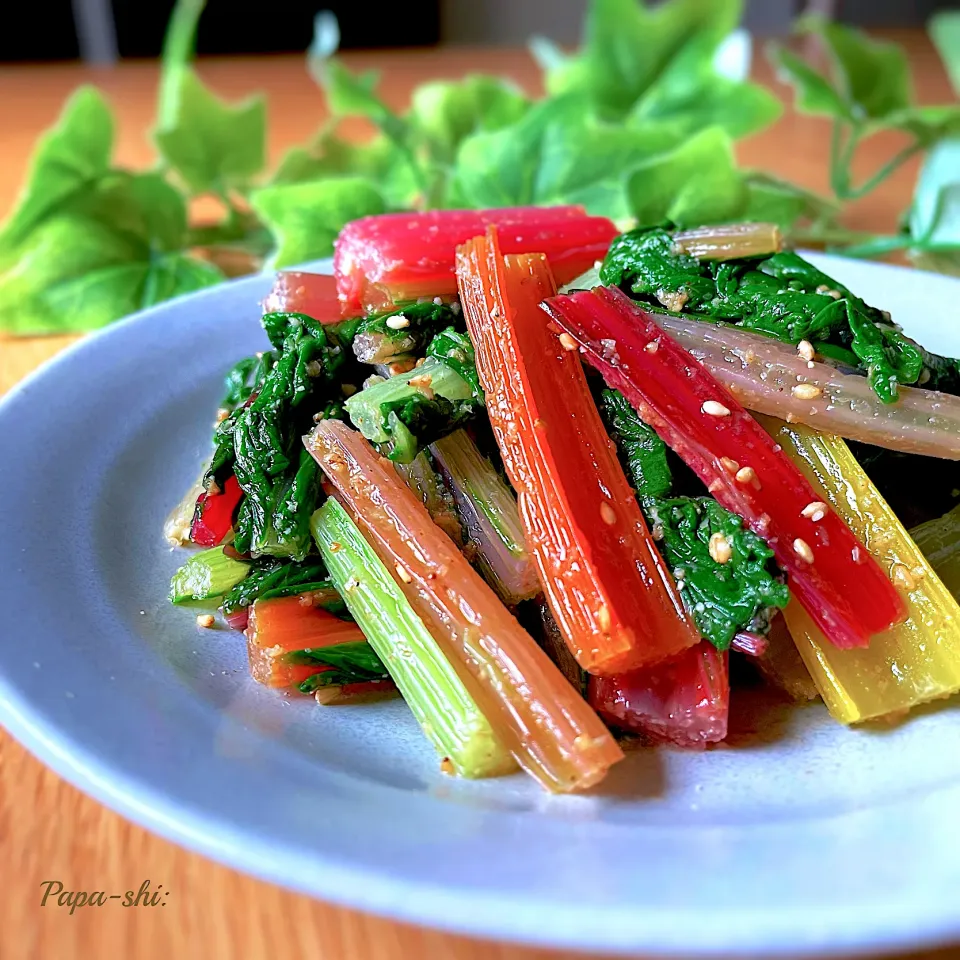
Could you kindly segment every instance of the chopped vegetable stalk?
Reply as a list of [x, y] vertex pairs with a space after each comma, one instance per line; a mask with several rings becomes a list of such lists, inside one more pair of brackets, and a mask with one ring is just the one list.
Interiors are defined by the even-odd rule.
[[345, 605], [328, 577], [324, 564], [315, 558], [299, 562], [268, 558], [257, 562], [243, 579], [227, 593], [221, 606], [222, 612], [228, 616], [253, 604], [256, 600], [290, 596], [301, 596], [309, 594], [314, 604], [338, 615], [344, 613]]
[[618, 230], [607, 218], [587, 216], [580, 206], [527, 207], [486, 210], [436, 210], [423, 213], [388, 214], [355, 220], [342, 230], [336, 242], [334, 264], [343, 315], [384, 310], [398, 302], [456, 294], [455, 257], [457, 247], [494, 224], [499, 228], [502, 247], [505, 253], [542, 252], [548, 255], [560, 283], [574, 278], [603, 257]]
[[223, 543], [232, 530], [235, 512], [244, 494], [235, 476], [229, 476], [221, 490], [212, 483], [198, 496], [190, 532], [190, 538], [192, 542], [202, 546], [216, 546]]
[[519, 496], [520, 515], [551, 612], [581, 667], [592, 673], [617, 673], [671, 657], [700, 640], [683, 610], [680, 594], [655, 546], [599, 416], [579, 360], [550, 333], [538, 303], [556, 290], [545, 258], [535, 255], [502, 258], [493, 233], [465, 244], [458, 253], [458, 275], [464, 312], [477, 352], [477, 368], [488, 399], [488, 411], [508, 475]]
[[662, 304], [675, 313], [682, 310], [737, 323], [794, 344], [823, 341], [844, 348], [866, 374], [872, 387], [883, 403], [897, 400], [898, 383], [916, 383], [925, 367], [923, 352], [890, 323], [889, 316], [872, 307], [792, 251], [778, 252], [764, 259], [716, 262], [698, 259], [676, 249], [673, 236], [659, 228], [622, 234], [612, 245], [600, 271], [602, 283], [620, 286], [649, 304]]
[[454, 505], [453, 497], [434, 468], [428, 453], [423, 450], [410, 464], [397, 464], [396, 468], [409, 487], [426, 507], [436, 525], [446, 533], [457, 545], [462, 547], [464, 540], [464, 531]]
[[765, 633], [771, 613], [788, 602], [789, 592], [771, 551], [760, 537], [744, 527], [742, 519], [721, 506], [711, 497], [669, 496], [674, 485], [664, 443], [617, 391], [603, 390], [602, 407], [645, 514], [657, 537], [657, 546], [681, 586], [683, 602], [702, 636], [724, 652], [741, 632]]
[[371, 385], [348, 399], [345, 406], [352, 422], [366, 438], [376, 443], [381, 453], [399, 463], [410, 463], [424, 447], [457, 429], [473, 417], [483, 405], [483, 397], [478, 385], [471, 382], [469, 376], [473, 366], [473, 349], [465, 335], [450, 330], [436, 337], [431, 344], [425, 362], [410, 371]]
[[296, 597], [285, 597], [257, 601], [252, 607], [246, 632], [250, 670], [254, 680], [271, 687], [280, 688], [298, 687], [311, 675], [330, 670], [329, 666], [314, 661], [305, 663], [303, 658], [289, 655], [305, 650], [365, 640], [363, 633], [355, 623], [343, 620]]
[[339, 502], [330, 498], [311, 520], [312, 531], [336, 586], [345, 597], [348, 607], [389, 672], [428, 739], [459, 775], [467, 777], [495, 776], [515, 769], [514, 761], [493, 730], [459, 676], [391, 576]]
[[392, 468], [384, 462], [360, 435], [337, 421], [323, 421], [305, 441], [339, 492], [368, 542], [397, 577], [399, 585], [468, 686], [475, 701], [520, 765], [551, 791], [581, 790], [600, 781], [610, 766], [622, 758], [622, 753], [599, 719], [507, 610], [448, 538], [433, 523], [427, 511]]
[[352, 336], [352, 348], [357, 360], [367, 364], [387, 364], [407, 356], [422, 355], [432, 338], [443, 330], [456, 326], [459, 321], [459, 305], [442, 302], [433, 300], [404, 304], [393, 310], [363, 319], [357, 324]]
[[514, 494], [488, 459], [482, 455], [469, 435], [462, 429], [432, 444], [431, 450], [449, 485], [468, 536], [467, 552], [480, 572], [505, 603], [512, 605], [540, 594], [541, 589], [537, 574], [526, 548], [523, 531]]
[[960, 608], [842, 440], [804, 427], [772, 421], [764, 421], [787, 455], [797, 464], [817, 493], [817, 500], [831, 505], [862, 539], [874, 560], [888, 571], [906, 602], [908, 619], [873, 638], [867, 649], [838, 650], [829, 644], [806, 611], [791, 603], [783, 613], [788, 627], [831, 715], [847, 724], [907, 710], [929, 700], [945, 697], [960, 690]]
[[730, 695], [727, 655], [716, 650], [710, 643], [702, 642], [669, 661], [647, 669], [609, 677], [590, 677], [589, 702], [602, 716], [615, 726], [644, 735], [649, 739], [673, 744], [683, 748], [703, 749], [706, 744], [723, 740], [727, 735]]
[[653, 314], [652, 319], [694, 357], [747, 408], [793, 422], [800, 422], [858, 441], [901, 451], [960, 460], [960, 396], [914, 387], [901, 387], [896, 404], [881, 403], [864, 376], [842, 372], [833, 365], [815, 360], [813, 345], [798, 348], [769, 337], [733, 326], [705, 323], [681, 317]]
[[787, 572], [793, 596], [837, 647], [865, 646], [872, 637], [904, 619], [905, 604], [882, 569], [833, 510], [811, 511], [820, 498], [802, 472], [774, 443], [766, 432], [710, 374], [654, 323], [648, 314], [616, 288], [600, 288], [553, 299], [545, 306], [611, 386], [621, 391], [640, 414], [698, 475], [722, 506], [744, 518], [750, 528], [770, 545], [780, 566]]
[[263, 313], [289, 313], [302, 314], [322, 324], [338, 323], [342, 320], [336, 280], [332, 275], [295, 271], [281, 271], [276, 274], [274, 285], [262, 304]]
[[216, 547], [192, 556], [174, 575], [171, 581], [169, 597], [174, 604], [190, 601], [202, 601], [221, 597], [246, 577], [251, 564], [226, 556], [222, 547]]
[[782, 238], [778, 225], [770, 223], [749, 222], [724, 225], [704, 226], [674, 233], [672, 251], [676, 254], [683, 254], [702, 260], [719, 261], [766, 256], [779, 252], [782, 245]]
[[960, 505], [941, 517], [924, 523], [910, 530], [910, 536], [932, 566], [943, 583], [955, 598], [960, 599]]
[[819, 699], [819, 692], [787, 627], [785, 619], [781, 616], [774, 619], [767, 636], [768, 644], [766, 651], [758, 658], [757, 663], [766, 679], [796, 701], [807, 701]]

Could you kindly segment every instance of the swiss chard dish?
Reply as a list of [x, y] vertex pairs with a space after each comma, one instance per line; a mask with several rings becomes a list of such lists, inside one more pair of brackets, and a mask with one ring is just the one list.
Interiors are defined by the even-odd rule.
[[261, 684], [333, 704], [402, 695], [448, 774], [483, 778], [522, 767], [550, 791], [572, 791], [595, 785], [621, 756], [624, 735], [698, 749], [727, 737], [733, 656], [796, 699], [820, 698], [841, 724], [894, 716], [960, 690], [960, 365], [912, 341], [881, 306], [868, 303], [781, 243], [777, 227], [759, 222], [679, 231], [668, 226], [619, 233], [612, 222], [571, 206], [382, 215], [350, 222], [337, 239], [333, 275], [281, 272], [264, 304], [265, 350], [230, 369], [204, 473], [165, 525], [171, 542], [200, 547], [172, 579], [172, 602], [218, 609], [229, 627], [245, 633], [251, 674]]

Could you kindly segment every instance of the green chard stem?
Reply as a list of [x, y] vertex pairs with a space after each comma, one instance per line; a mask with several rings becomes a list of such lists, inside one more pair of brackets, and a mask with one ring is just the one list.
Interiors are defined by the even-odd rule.
[[331, 498], [312, 516], [311, 529], [332, 578], [353, 616], [401, 692], [428, 739], [459, 775], [474, 778], [496, 775], [513, 769], [513, 760], [424, 623], [413, 610], [389, 572], [339, 502]]
[[225, 595], [246, 577], [250, 569], [250, 564], [227, 556], [222, 547], [215, 547], [192, 556], [174, 575], [171, 581], [169, 595], [171, 602], [177, 604], [195, 601], [205, 601], [219, 598]]

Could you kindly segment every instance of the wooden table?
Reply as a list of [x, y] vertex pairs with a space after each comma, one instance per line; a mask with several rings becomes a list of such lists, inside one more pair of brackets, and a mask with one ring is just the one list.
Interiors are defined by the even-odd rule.
[[[0, 863], [3, 877], [0, 898], [0, 956], [6, 960], [124, 958], [139, 960], [200, 957], [206, 960], [261, 960], [277, 951], [290, 960], [302, 957], [331, 960], [561, 960], [566, 954], [484, 943], [418, 929], [319, 903], [252, 879], [171, 844], [122, 819], [60, 780], [0, 731]], [[153, 63], [129, 63], [106, 73], [74, 65], [0, 68], [0, 215], [12, 205], [36, 136], [53, 121], [66, 94], [81, 82], [95, 82], [105, 91], [119, 115], [118, 162], [146, 167], [153, 155], [145, 133], [153, 118], [157, 70]], [[288, 145], [308, 139], [324, 118], [323, 104], [299, 57], [206, 61], [201, 71], [214, 88], [229, 98], [239, 98], [256, 86], [269, 95], [272, 162]], [[386, 97], [401, 106], [415, 84], [435, 76], [455, 77], [471, 71], [492, 71], [509, 75], [531, 92], [538, 92], [538, 72], [524, 51], [457, 49], [351, 55], [352, 65], [384, 69]], [[826, 124], [788, 114], [774, 129], [741, 145], [741, 159], [814, 189], [826, 190]], [[171, 891], [165, 909], [129, 910], [114, 907], [76, 912], [40, 905], [42, 881], [59, 879], [66, 889], [122, 891], [139, 885], [144, 878]], [[907, 207], [916, 167], [904, 169], [852, 214], [852, 224], [868, 230], [893, 230], [898, 214]], [[70, 336], [0, 342], [0, 393], [70, 342]], [[918, 94], [924, 102], [945, 102], [952, 96], [945, 75], [923, 35], [903, 32], [895, 38], [907, 44], [916, 70]], [[864, 160], [865, 173], [894, 145], [880, 137]], [[757, 72], [768, 81], [770, 72], [761, 64]]]

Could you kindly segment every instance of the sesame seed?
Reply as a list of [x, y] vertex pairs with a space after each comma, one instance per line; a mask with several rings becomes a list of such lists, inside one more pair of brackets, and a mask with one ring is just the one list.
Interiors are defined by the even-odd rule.
[[804, 561], [811, 564], [815, 561], [813, 551], [807, 542], [800, 538], [796, 538], [793, 543], [794, 552]]
[[815, 351], [811, 342], [804, 339], [798, 344], [797, 349], [799, 356], [804, 360], [809, 362], [813, 360], [815, 356]]
[[399, 330], [408, 327], [410, 323], [409, 319], [402, 314], [400, 314], [387, 318], [386, 323], [387, 327], [394, 330]]
[[307, 363], [305, 368], [307, 375], [313, 378], [320, 376], [323, 372], [323, 366], [319, 361], [315, 360]]
[[455, 768], [449, 757], [443, 757], [440, 763], [440, 768], [441, 772], [447, 775], [455, 775]]
[[533, 424], [534, 428], [539, 430], [545, 428], [547, 422], [542, 418], [536, 418]]
[[602, 604], [597, 611], [597, 615], [598, 621], [601, 631], [605, 633], [610, 631], [611, 625], [611, 616], [608, 608], [606, 604]]
[[215, 617], [211, 614], [201, 614], [196, 617], [196, 622], [199, 627], [206, 628], [214, 627], [213, 626], [215, 622]]
[[822, 395], [822, 391], [820, 387], [810, 383], [802, 383], [794, 386], [791, 391], [794, 397], [803, 400], [812, 400], [818, 398]]
[[739, 471], [740, 467], [739, 463], [734, 459], [727, 457], [723, 457], [719, 460], [721, 464], [726, 471], [730, 473], [735, 474]]
[[354, 590], [360, 585], [360, 581], [354, 577], [350, 577], [346, 582], [344, 586], [344, 591], [349, 592]]
[[828, 509], [827, 504], [820, 501], [812, 501], [801, 511], [801, 515], [809, 519], [814, 522], [818, 522], [825, 517]]
[[391, 376], [396, 376], [408, 372], [414, 368], [416, 362], [411, 358], [400, 360], [395, 361], [389, 365], [388, 370]]
[[708, 491], [711, 493], [715, 493], [718, 491], [723, 489], [724, 485], [722, 481], [718, 478], [715, 478], [708, 486]]
[[341, 384], [341, 392], [344, 397], [349, 397], [357, 393], [357, 387], [353, 384], [347, 383]]
[[892, 574], [893, 579], [905, 588], [908, 592], [913, 591], [916, 587], [916, 582], [913, 576], [906, 566], [902, 564], [895, 564]]
[[230, 411], [225, 408], [219, 408], [216, 413], [216, 420], [218, 423], [222, 422], [227, 419], [230, 415]]
[[506, 430], [506, 435], [512, 439], [515, 438], [519, 435], [519, 427], [515, 420], [511, 420], [507, 423]]
[[601, 517], [604, 523], [613, 526], [616, 522], [616, 514], [612, 507], [606, 502], [602, 502], [600, 508]]
[[716, 532], [711, 535], [708, 545], [709, 554], [714, 561], [720, 564], [726, 564], [731, 559], [732, 553], [732, 549], [729, 541], [723, 533]]
[[720, 402], [713, 400], [707, 400], [702, 405], [701, 409], [704, 414], [715, 417], [725, 417], [729, 416], [731, 411]]
[[325, 419], [326, 415], [324, 411], [320, 411], [316, 413], [312, 416], [313, 422], [318, 423]]
[[748, 465], [737, 470], [735, 476], [736, 480], [742, 484], [757, 484], [757, 475], [754, 469]]
[[337, 541], [332, 541], [329, 548], [331, 552], [335, 553], [339, 551], [342, 547], [341, 543]]
[[816, 292], [820, 294], [829, 296], [835, 299], [841, 299], [843, 295], [837, 290], [830, 288], [825, 284], [821, 284], [816, 288]]
[[654, 340], [647, 343], [644, 348], [645, 351], [652, 354], [657, 352], [659, 348], [659, 341]]
[[412, 578], [408, 570], [401, 564], [397, 562], [395, 569], [398, 576], [404, 583], [412, 583]]
[[756, 353], [752, 349], [748, 349], [745, 354], [744, 359], [747, 365], [751, 364], [756, 361], [757, 357]]
[[559, 335], [559, 341], [564, 350], [571, 351], [575, 351], [578, 347], [577, 341], [567, 332], [564, 332]]

